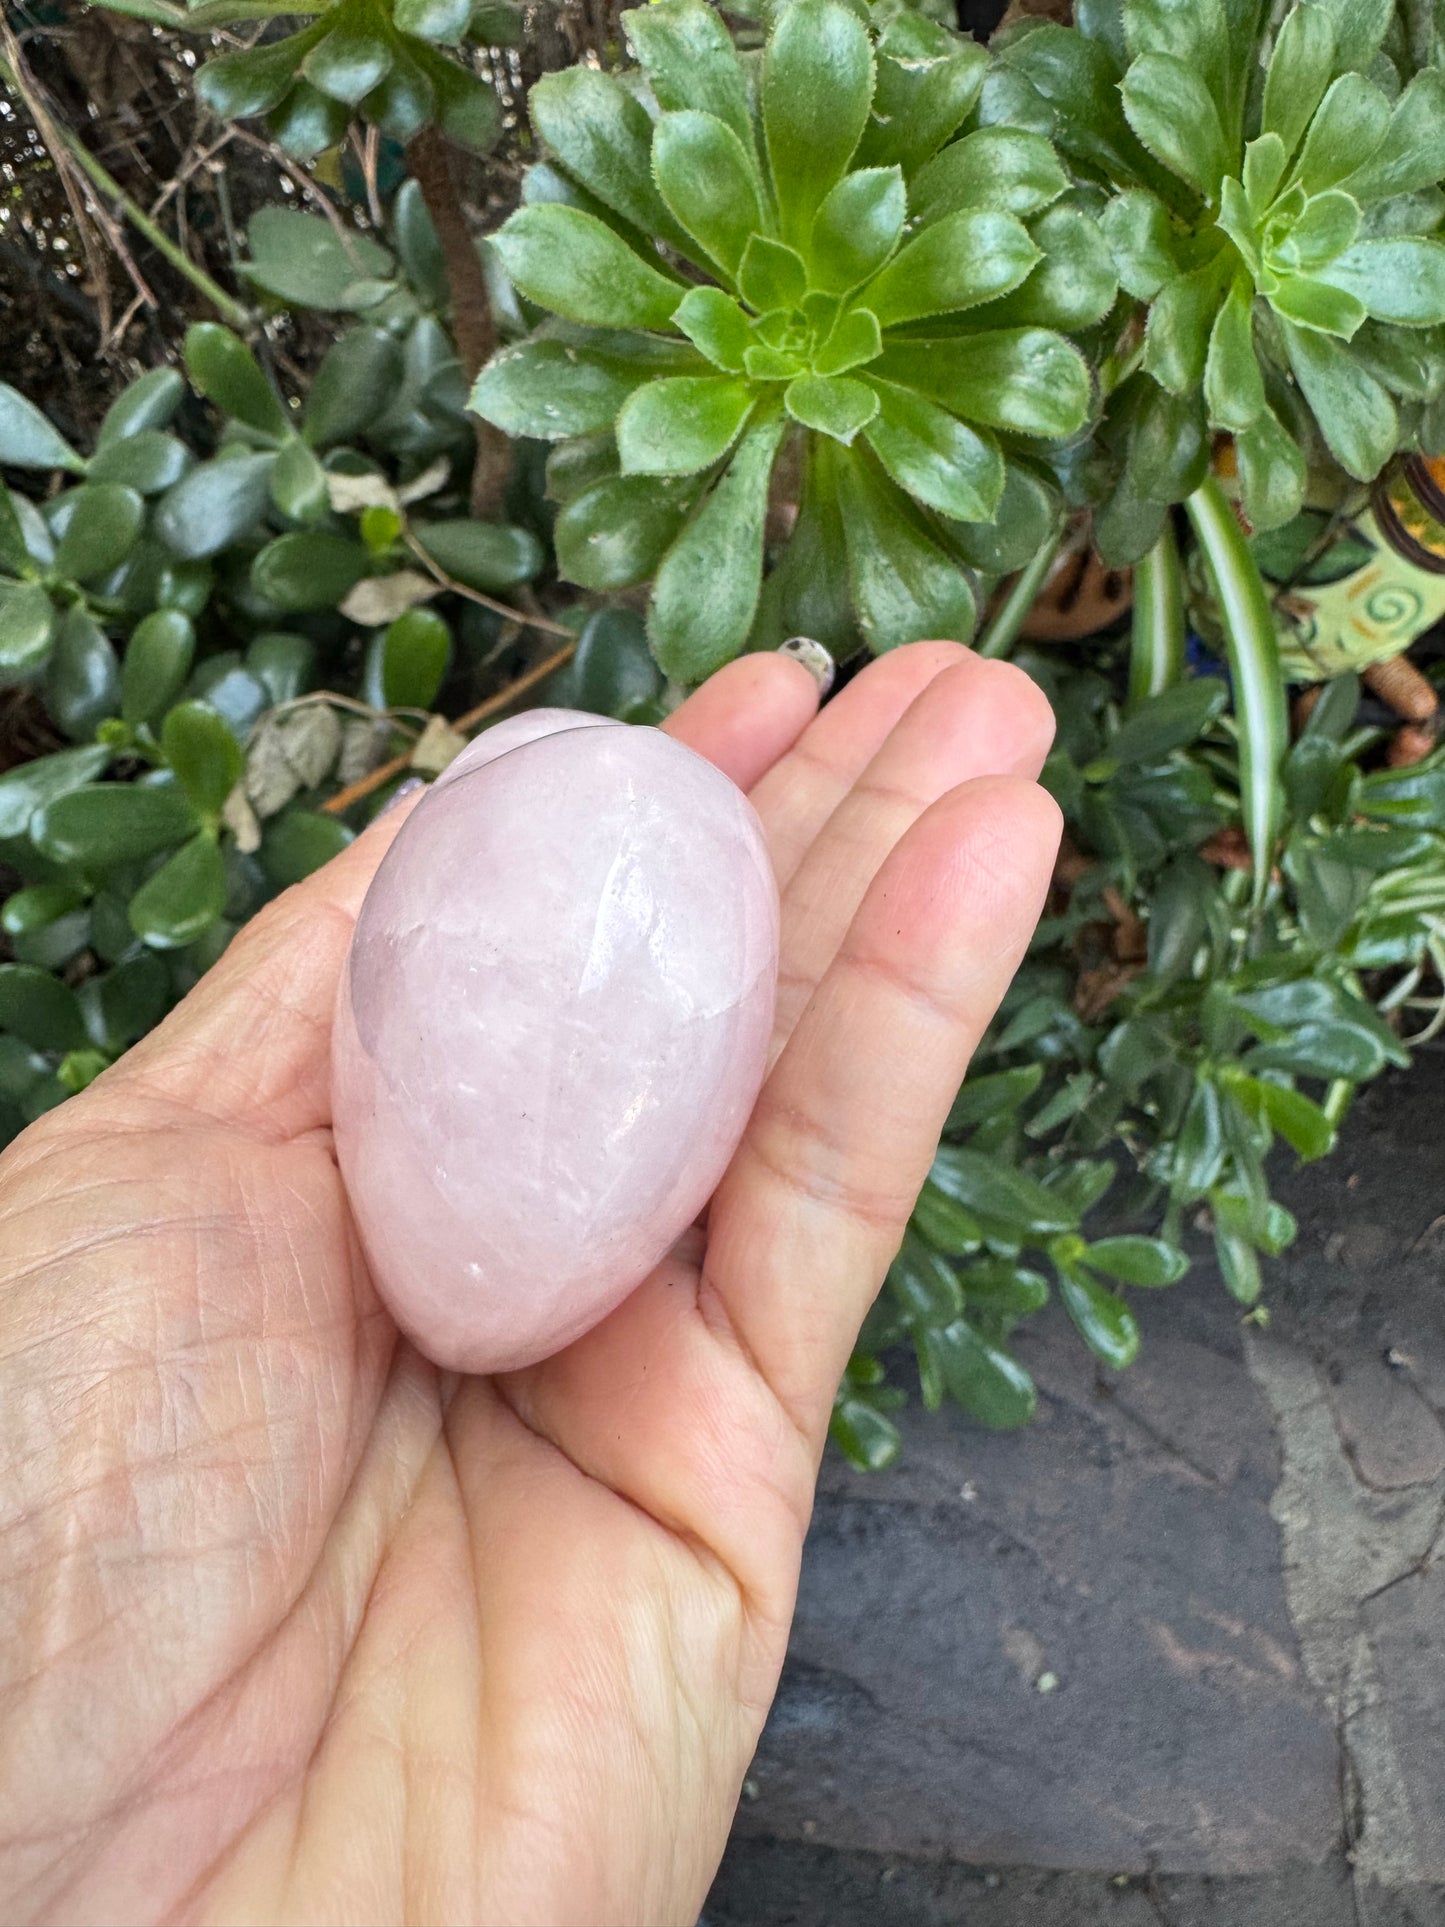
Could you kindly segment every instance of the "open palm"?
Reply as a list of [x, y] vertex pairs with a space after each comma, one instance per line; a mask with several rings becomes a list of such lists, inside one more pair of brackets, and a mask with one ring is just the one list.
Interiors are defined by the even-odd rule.
[[368, 1278], [330, 1146], [329, 1017], [353, 919], [400, 811], [257, 919], [169, 1022], [82, 1096], [27, 1131], [0, 1163], [0, 1907], [6, 1919], [686, 1923], [705, 1894], [781, 1664], [830, 1399], [862, 1316], [896, 1247], [947, 1106], [1037, 917], [1058, 831], [1054, 807], [1033, 784], [1052, 724], [1031, 683], [950, 645], [917, 645], [874, 664], [817, 717], [806, 672], [781, 658], [750, 658], [712, 681], [668, 725], [752, 791], [775, 855], [784, 906], [777, 1059], [744, 1140], [700, 1230], [597, 1330], [545, 1364], [489, 1381], [439, 1374], [397, 1335]]

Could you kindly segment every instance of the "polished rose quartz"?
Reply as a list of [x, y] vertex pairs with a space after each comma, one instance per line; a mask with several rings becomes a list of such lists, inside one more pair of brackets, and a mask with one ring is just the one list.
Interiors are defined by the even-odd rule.
[[705, 1204], [733, 1153], [763, 1077], [777, 966], [778, 896], [756, 815], [729, 778], [657, 730], [555, 711], [544, 736], [526, 716], [486, 733], [415, 808], [382, 864], [363, 905], [340, 989], [333, 1038], [333, 1109], [337, 1154], [375, 1283], [400, 1325], [438, 1365], [474, 1372], [513, 1368], [553, 1353], [595, 1324], [646, 1276]]

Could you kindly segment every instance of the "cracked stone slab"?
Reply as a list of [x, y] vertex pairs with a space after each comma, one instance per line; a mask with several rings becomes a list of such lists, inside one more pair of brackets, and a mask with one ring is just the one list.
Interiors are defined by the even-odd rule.
[[953, 1414], [906, 1416], [903, 1462], [883, 1477], [861, 1478], [834, 1461], [826, 1469], [805, 1560], [798, 1619], [777, 1703], [754, 1765], [737, 1832], [900, 1855], [1109, 1871], [1243, 1872], [1325, 1863], [1342, 1837], [1335, 1721], [1299, 1665], [1270, 1503], [1279, 1469], [1269, 1407], [1242, 1365], [1235, 1306], [1207, 1290], [1150, 1298], [1147, 1347], [1136, 1371], [1106, 1384], [1064, 1320], [1042, 1324], [1021, 1348], [1040, 1386], [1040, 1420], [1028, 1433], [992, 1436]]
[[1244, 1877], [1103, 1875], [1021, 1868], [996, 1869], [821, 1849], [792, 1842], [736, 1842], [725, 1858], [704, 1917], [703, 1927], [961, 1927], [1191, 1927], [1445, 1927], [1445, 1891], [1419, 1888], [1393, 1892], [1355, 1886], [1342, 1859], [1322, 1867]]
[[1329, 1708], [1340, 1736], [1347, 1841], [1357, 1873], [1387, 1890], [1445, 1880], [1445, 1394], [1445, 1227], [1437, 1176], [1441, 1105], [1440, 1060], [1435, 1056], [1409, 1077], [1391, 1079], [1361, 1097], [1332, 1173], [1322, 1166], [1299, 1173], [1286, 1187], [1286, 1200], [1301, 1218], [1303, 1234], [1275, 1286], [1269, 1333], [1246, 1339], [1248, 1367], [1273, 1407], [1281, 1444], [1281, 1476], [1272, 1505], [1282, 1535], [1285, 1584], [1306, 1672]]

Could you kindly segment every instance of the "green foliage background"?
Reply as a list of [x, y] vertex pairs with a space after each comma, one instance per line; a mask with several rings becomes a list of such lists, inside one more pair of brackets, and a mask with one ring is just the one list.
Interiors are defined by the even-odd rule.
[[[986, 1425], [1025, 1423], [1035, 1392], [1011, 1339], [1055, 1295], [1102, 1363], [1125, 1368], [1140, 1344], [1132, 1295], [1178, 1282], [1187, 1228], [1210, 1232], [1225, 1286], [1257, 1317], [1262, 1267], [1295, 1233], [1269, 1189], [1270, 1152], [1323, 1156], [1357, 1084], [1408, 1060], [1400, 1019], [1442, 974], [1445, 757], [1390, 771], [1352, 675], [1337, 679], [1290, 742], [1266, 591], [1209, 463], [1215, 437], [1232, 436], [1251, 522], [1289, 541], [1312, 473], [1359, 485], [1445, 433], [1445, 94], [1436, 11], [1416, 0], [1305, 0], [1267, 13], [1251, 0], [1086, 0], [1072, 29], [1025, 19], [984, 49], [925, 8], [797, 0], [728, 23], [703, 0], [654, 0], [587, 59], [531, 86], [531, 129], [513, 127], [468, 47], [524, 44], [523, 15], [455, 0], [341, 1], [278, 21], [260, 0], [125, 0], [156, 27], [248, 33], [202, 66], [197, 93], [212, 112], [264, 124], [287, 160], [324, 166], [354, 119], [419, 160], [426, 142], [513, 143], [531, 158], [515, 212], [461, 261], [435, 165], [388, 193], [384, 227], [364, 230], [279, 204], [250, 220], [224, 325], [196, 319], [179, 357], [132, 380], [83, 450], [13, 387], [0, 395], [0, 686], [69, 745], [0, 773], [0, 1138], [82, 1088], [161, 1017], [264, 901], [336, 852], [411, 766], [433, 771], [458, 742], [447, 728], [560, 643], [576, 646], [544, 697], [646, 722], [737, 651], [808, 632], [846, 659], [932, 634], [1015, 655], [1054, 702], [1060, 737], [1044, 778], [1064, 808], [1075, 858], [968, 1080], [835, 1410], [835, 1437], [857, 1464], [882, 1465], [897, 1448], [886, 1360], [909, 1345], [927, 1404], [949, 1397]], [[1085, 525], [1111, 559], [1139, 561], [1134, 628], [1066, 650], [1019, 649], [1016, 618], [1065, 533]], [[476, 410], [512, 440], [501, 513], [473, 511], [482, 470], [457, 317], [480, 297], [497, 350], [473, 390]], [[305, 314], [326, 318], [331, 344], [309, 375], [278, 377], [277, 340]], [[1187, 581], [1224, 608], [1224, 662], [1185, 655]]]

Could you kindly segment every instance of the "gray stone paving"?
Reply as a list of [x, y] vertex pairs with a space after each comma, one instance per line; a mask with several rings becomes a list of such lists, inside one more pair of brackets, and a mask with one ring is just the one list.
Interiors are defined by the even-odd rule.
[[1269, 1326], [1248, 1328], [1201, 1263], [1181, 1291], [1139, 1296], [1146, 1349], [1128, 1375], [1096, 1372], [1061, 1318], [1031, 1333], [1020, 1348], [1041, 1388], [1039, 1423], [1027, 1434], [991, 1436], [954, 1415], [908, 1415], [903, 1463], [879, 1479], [825, 1467], [788, 1664], [708, 1922], [930, 1923], [1088, 1927], [1445, 1927], [1445, 1056], [1362, 1097], [1336, 1157], [1281, 1184], [1304, 1229], [1271, 1281]]

